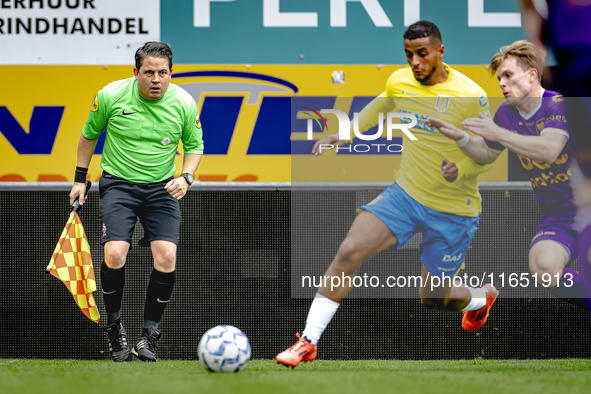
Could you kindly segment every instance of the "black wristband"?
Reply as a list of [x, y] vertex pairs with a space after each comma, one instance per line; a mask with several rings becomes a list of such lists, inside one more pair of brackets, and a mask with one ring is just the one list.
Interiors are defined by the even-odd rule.
[[79, 183], [85, 183], [88, 169], [86, 168], [80, 167], [76, 167], [74, 182]]

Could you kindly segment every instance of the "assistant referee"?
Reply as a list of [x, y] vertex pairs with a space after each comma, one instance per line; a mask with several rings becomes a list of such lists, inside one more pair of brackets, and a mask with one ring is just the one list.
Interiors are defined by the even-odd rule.
[[[136, 51], [134, 77], [110, 83], [95, 96], [78, 144], [75, 181], [70, 194], [70, 205], [78, 197], [84, 203], [86, 173], [98, 139], [106, 127], [106, 140], [101, 162], [103, 174], [100, 180], [100, 216], [105, 258], [101, 266], [101, 283], [109, 325], [104, 328], [109, 338], [111, 355], [114, 361], [130, 361], [134, 355], [143, 361], [155, 361], [156, 343], [162, 336], [158, 326], [171, 295], [175, 281], [175, 266], [180, 224], [179, 201], [193, 182], [193, 175], [199, 165], [203, 151], [202, 131], [195, 101], [185, 90], [170, 83], [172, 68], [172, 49], [162, 42], [148, 42]], [[138, 216], [144, 229], [144, 236], [139, 242], [139, 246], [150, 246], [155, 261], [147, 290], [142, 335], [131, 351], [127, 343], [126, 332], [121, 322], [121, 302], [125, 279], [125, 264]], [[182, 172], [179, 178], [173, 179], [176, 169], [174, 161], [180, 139], [183, 144], [184, 158]]]

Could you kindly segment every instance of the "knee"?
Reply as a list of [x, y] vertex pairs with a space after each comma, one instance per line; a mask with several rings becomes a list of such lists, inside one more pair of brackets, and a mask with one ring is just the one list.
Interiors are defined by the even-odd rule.
[[554, 277], [563, 269], [564, 264], [559, 257], [552, 254], [543, 254], [545, 255], [540, 255], [530, 261], [530, 267], [532, 274], [537, 274], [538, 279], [537, 280], [541, 283], [543, 283], [543, 278], [541, 277], [545, 274], [551, 275], [549, 276]]
[[108, 267], [114, 269], [118, 269], [124, 266], [126, 260], [127, 250], [124, 248], [119, 248], [114, 247], [109, 249], [109, 250], [104, 252], [106, 253], [105, 257], [105, 261]]
[[351, 238], [347, 237], [341, 245], [334, 260], [334, 264], [346, 274], [352, 274], [357, 271], [357, 270], [362, 263], [367, 253], [363, 250], [361, 246]]
[[158, 271], [165, 272], [170, 272], [174, 271], [175, 267], [176, 259], [176, 254], [174, 250], [164, 250], [166, 251], [161, 251], [157, 254], [154, 255], [154, 266]]

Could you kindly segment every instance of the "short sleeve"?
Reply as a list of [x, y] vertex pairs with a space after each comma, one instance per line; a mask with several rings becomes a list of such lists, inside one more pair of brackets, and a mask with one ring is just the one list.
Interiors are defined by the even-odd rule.
[[182, 135], [183, 150], [185, 154], [203, 154], [204, 146], [202, 135], [202, 128], [195, 102], [193, 101], [187, 116], [184, 121]]
[[107, 101], [106, 94], [101, 90], [94, 98], [85, 124], [82, 131], [83, 136], [88, 139], [97, 139], [103, 132], [108, 120]]
[[539, 121], [536, 127], [540, 135], [544, 134], [545, 132], [549, 132], [563, 135], [569, 138], [570, 136], [567, 125], [567, 120], [565, 116], [564, 103], [564, 97], [560, 95], [542, 98], [549, 101], [546, 106], [546, 110], [544, 119]]

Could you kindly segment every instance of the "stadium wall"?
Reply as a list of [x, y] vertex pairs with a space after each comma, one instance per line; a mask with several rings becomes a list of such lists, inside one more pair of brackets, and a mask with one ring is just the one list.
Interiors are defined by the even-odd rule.
[[[0, 3], [0, 36], [3, 43], [0, 70], [7, 77], [0, 98], [0, 181], [72, 181], [77, 141], [95, 93], [109, 82], [131, 76], [134, 51], [148, 40], [161, 40], [170, 44], [174, 51], [173, 83], [191, 87], [201, 114], [207, 159], [201, 165], [196, 177], [204, 181], [291, 181], [289, 140], [297, 138], [289, 127], [289, 112], [284, 110], [275, 122], [259, 122], [268, 111], [289, 107], [286, 101], [295, 96], [316, 96], [320, 99], [334, 98], [334, 107], [347, 108], [341, 98], [374, 97], [383, 91], [388, 76], [396, 69], [406, 65], [401, 36], [407, 26], [419, 19], [431, 20], [440, 27], [446, 48], [445, 61], [480, 84], [491, 98], [502, 96], [495, 80], [489, 76], [484, 67], [498, 48], [523, 37], [517, 5], [513, 0], [445, 0], [364, 1], [266, 0], [219, 1], [213, 0], [147, 0], [140, 2], [111, 0], [15, 2], [11, 0]], [[507, 157], [503, 156], [480, 181], [509, 181]], [[98, 179], [100, 172], [98, 156], [90, 166], [91, 179]], [[343, 71], [345, 84], [334, 83], [332, 74]], [[258, 134], [275, 136], [261, 146]], [[95, 154], [100, 156], [104, 140], [100, 140]], [[390, 166], [397, 169], [399, 158], [394, 157]]]
[[[322, 239], [323, 252], [333, 254], [349, 228], [359, 201], [374, 198], [381, 186], [321, 188], [317, 185], [295, 189], [288, 184], [248, 183], [204, 184], [193, 188], [181, 202], [182, 222], [177, 268], [177, 284], [161, 325], [163, 337], [159, 345], [159, 357], [166, 359], [196, 359], [198, 340], [206, 330], [218, 324], [232, 324], [243, 330], [252, 342], [253, 358], [270, 358], [293, 342], [294, 334], [304, 328], [310, 298], [294, 298], [292, 256], [303, 231]], [[517, 298], [499, 298], [485, 326], [474, 333], [463, 332], [460, 314], [429, 311], [422, 307], [417, 295], [404, 298], [358, 298], [354, 289], [324, 334], [319, 351], [320, 359], [470, 359], [475, 357], [507, 359], [591, 357], [590, 324], [584, 311], [545, 294], [540, 297]], [[0, 331], [0, 358], [55, 358], [108, 359], [108, 346], [105, 334], [81, 313], [64, 284], [44, 272], [69, 214], [67, 199], [69, 184], [28, 184], [17, 186], [6, 184], [0, 188], [0, 300]], [[537, 204], [528, 186], [485, 186], [481, 223], [467, 256], [467, 270], [499, 267], [498, 263], [515, 265], [527, 273], [527, 248], [539, 219]], [[123, 309], [123, 322], [132, 341], [140, 334], [145, 290], [152, 266], [150, 250], [136, 245], [143, 231], [138, 223], [128, 259]], [[420, 272], [416, 247], [412, 246], [395, 253], [387, 251], [375, 257], [361, 269], [369, 272]], [[103, 259], [98, 216], [98, 192], [92, 191], [80, 215], [90, 243], [99, 288], [98, 268]], [[303, 228], [294, 215], [305, 202], [309, 217], [319, 218]], [[328, 219], [322, 213], [336, 204], [342, 208], [340, 214]], [[100, 313], [105, 314], [100, 290], [95, 293]], [[316, 264], [327, 267], [330, 259], [320, 255]]]

